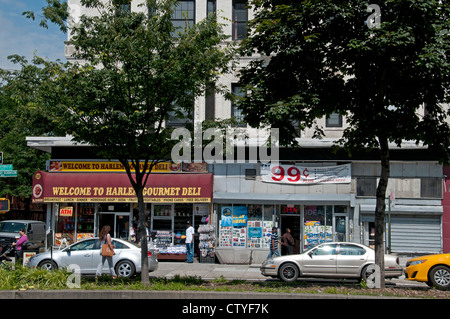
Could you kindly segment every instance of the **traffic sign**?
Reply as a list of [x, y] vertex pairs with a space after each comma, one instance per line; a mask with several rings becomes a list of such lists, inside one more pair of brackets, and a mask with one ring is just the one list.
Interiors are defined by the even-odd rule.
[[0, 201], [0, 212], [6, 212], [10, 210], [10, 201], [9, 199], [1, 198]]
[[12, 164], [9, 164], [5, 165], [0, 165], [0, 170], [13, 170], [13, 166]]
[[0, 177], [17, 177], [17, 170], [0, 170]]

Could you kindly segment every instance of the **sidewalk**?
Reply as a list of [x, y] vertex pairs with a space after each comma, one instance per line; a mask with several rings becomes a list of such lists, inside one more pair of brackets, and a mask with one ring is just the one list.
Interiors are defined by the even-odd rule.
[[215, 264], [200, 263], [196, 262], [192, 263], [160, 261], [159, 263], [158, 270], [149, 274], [151, 278], [159, 277], [172, 278], [178, 275], [179, 276], [187, 277], [192, 276], [200, 277], [203, 279], [208, 280], [216, 278], [222, 278], [229, 280], [265, 280], [269, 278], [261, 275], [260, 268], [261, 265], [256, 264], [254, 265], [237, 265]]

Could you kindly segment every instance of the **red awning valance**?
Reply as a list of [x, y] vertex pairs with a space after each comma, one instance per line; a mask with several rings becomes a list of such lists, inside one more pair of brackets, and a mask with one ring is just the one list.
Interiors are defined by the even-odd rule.
[[[127, 175], [122, 173], [52, 173], [37, 171], [34, 175], [32, 201], [35, 202], [137, 202], [137, 198]], [[212, 202], [213, 182], [213, 177], [212, 173], [198, 174], [180, 173], [182, 174], [151, 174], [144, 190], [144, 202], [201, 202], [205, 203]]]

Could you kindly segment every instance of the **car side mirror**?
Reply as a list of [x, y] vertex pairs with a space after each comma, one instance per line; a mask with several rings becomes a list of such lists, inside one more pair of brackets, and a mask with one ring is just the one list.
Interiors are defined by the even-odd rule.
[[311, 251], [307, 253], [310, 258], [312, 258], [313, 254], [313, 251]]

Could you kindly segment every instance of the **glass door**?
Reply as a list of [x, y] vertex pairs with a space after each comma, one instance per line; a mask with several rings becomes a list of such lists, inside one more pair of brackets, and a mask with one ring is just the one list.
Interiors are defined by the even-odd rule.
[[111, 227], [110, 233], [110, 237], [128, 240], [129, 234], [129, 227], [130, 213], [99, 213], [98, 216], [98, 236], [103, 226], [108, 225]]
[[129, 238], [129, 226], [130, 228], [129, 222], [130, 218], [129, 213], [123, 214], [117, 213], [115, 216], [115, 228], [114, 226], [115, 232], [115, 238], [119, 238], [124, 240], [128, 240]]
[[97, 236], [99, 235], [101, 231], [104, 226], [108, 225], [111, 227], [110, 234], [111, 237], [115, 237], [115, 217], [114, 213], [99, 213], [98, 216], [98, 224], [97, 222], [98, 227], [98, 231]]
[[346, 216], [342, 216], [336, 215], [335, 218], [335, 224], [334, 241], [341, 242], [347, 241], [347, 218]]
[[334, 205], [334, 241], [341, 242], [349, 241], [348, 240], [348, 221], [347, 206], [340, 206], [336, 205], [335, 207]]

